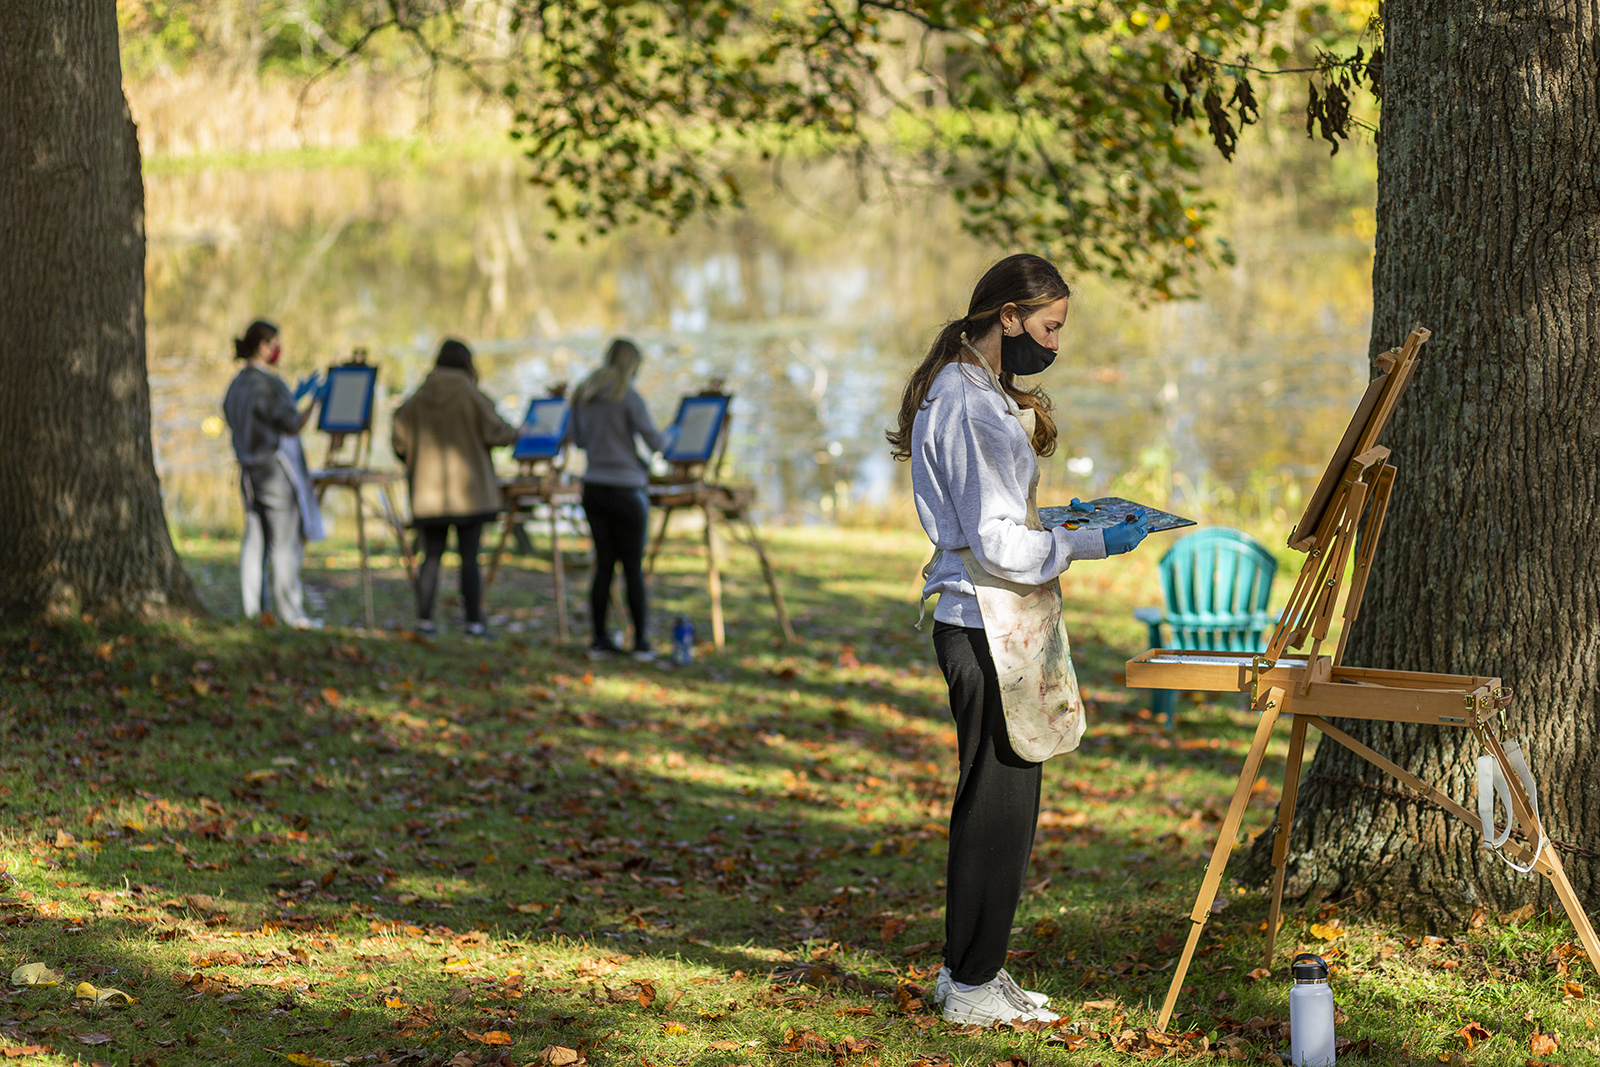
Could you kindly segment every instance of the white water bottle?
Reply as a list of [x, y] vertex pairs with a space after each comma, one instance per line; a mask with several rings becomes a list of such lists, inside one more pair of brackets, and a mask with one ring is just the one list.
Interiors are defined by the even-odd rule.
[[1333, 996], [1328, 981], [1329, 974], [1326, 962], [1315, 954], [1303, 953], [1294, 957], [1290, 967], [1294, 982], [1290, 992], [1291, 1057], [1294, 1067], [1332, 1067], [1336, 1063]]

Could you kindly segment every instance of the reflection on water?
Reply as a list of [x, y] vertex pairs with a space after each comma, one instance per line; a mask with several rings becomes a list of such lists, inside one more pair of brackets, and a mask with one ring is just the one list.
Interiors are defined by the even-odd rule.
[[[882, 443], [905, 375], [942, 321], [961, 310], [979, 272], [1002, 253], [960, 234], [953, 213], [930, 196], [856, 207], [847, 172], [818, 164], [801, 191], [770, 195], [744, 216], [678, 233], [637, 231], [578, 244], [548, 239], [536, 193], [518, 180], [515, 160], [479, 160], [404, 168], [262, 169], [159, 174], [148, 179], [150, 357], [156, 446], [171, 519], [180, 525], [228, 529], [239, 522], [231, 455], [215, 415], [232, 368], [230, 338], [257, 314], [275, 318], [285, 330], [285, 373], [290, 379], [365, 346], [382, 369], [376, 456], [388, 464], [387, 414], [424, 376], [441, 337], [459, 335], [477, 350], [483, 384], [510, 418], [554, 381], [574, 381], [595, 364], [612, 334], [631, 334], [647, 352], [638, 384], [658, 420], [670, 419], [678, 397], [720, 377], [736, 395], [730, 461], [738, 478], [755, 483], [768, 520], [816, 521], [902, 501], [909, 479]], [[1369, 312], [1370, 241], [1333, 225], [1309, 232], [1280, 201], [1242, 196], [1232, 218], [1239, 263], [1208, 280], [1203, 301], [1143, 309], [1094, 278], [1079, 278], [1061, 358], [1044, 380], [1057, 402], [1063, 445], [1045, 467], [1043, 499], [1132, 489], [1198, 512], [1280, 512], [1319, 466], [1363, 381]]]

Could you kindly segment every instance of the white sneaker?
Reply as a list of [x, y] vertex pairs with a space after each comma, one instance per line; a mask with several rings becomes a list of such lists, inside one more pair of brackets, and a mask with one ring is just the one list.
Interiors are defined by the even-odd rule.
[[1018, 990], [1014, 983], [1006, 983], [998, 977], [970, 991], [959, 990], [952, 985], [942, 1006], [943, 1018], [953, 1023], [987, 1026], [996, 1023], [1033, 1022], [1052, 1022], [1060, 1019], [1058, 1015], [1036, 1005]]
[[[1049, 996], [1041, 992], [1027, 990], [1020, 987], [1003, 967], [996, 977], [1000, 981], [1007, 984], [1030, 1001], [1036, 1007], [1044, 1007], [1050, 1000]], [[942, 966], [937, 976], [933, 996], [935, 1005], [942, 1005], [954, 987], [948, 966]]]
[[997, 979], [1006, 983], [1016, 992], [1020, 994], [1036, 1007], [1041, 1008], [1048, 1004], [1050, 999], [1049, 995], [1041, 992], [1023, 989], [1003, 967], [997, 974]]

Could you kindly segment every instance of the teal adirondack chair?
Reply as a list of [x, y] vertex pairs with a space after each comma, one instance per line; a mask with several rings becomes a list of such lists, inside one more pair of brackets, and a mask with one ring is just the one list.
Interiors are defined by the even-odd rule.
[[[1249, 652], [1260, 652], [1265, 646], [1265, 635], [1276, 622], [1276, 615], [1267, 609], [1278, 562], [1266, 548], [1241, 530], [1213, 526], [1180, 539], [1163, 557], [1160, 566], [1165, 606], [1136, 609], [1135, 617], [1149, 626], [1148, 647]], [[1165, 719], [1169, 729], [1175, 722], [1176, 691], [1152, 690], [1151, 710]], [[1164, 640], [1163, 627], [1171, 628], [1171, 641]]]

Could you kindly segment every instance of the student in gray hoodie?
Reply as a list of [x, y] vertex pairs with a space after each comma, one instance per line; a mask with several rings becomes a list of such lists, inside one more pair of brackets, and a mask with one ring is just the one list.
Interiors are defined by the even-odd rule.
[[1042, 764], [1021, 758], [1010, 744], [999, 681], [976, 588], [961, 554], [966, 549], [985, 574], [1025, 587], [1050, 584], [1074, 562], [1129, 551], [1145, 536], [1142, 522], [1110, 530], [1030, 528], [1030, 490], [1039, 457], [1053, 454], [1057, 434], [1043, 390], [1020, 386], [1015, 378], [1040, 373], [1054, 360], [1071, 293], [1055, 266], [1035, 255], [1013, 255], [992, 266], [974, 289], [967, 315], [946, 325], [905, 387], [897, 428], [887, 435], [896, 459], [910, 460], [918, 518], [939, 552], [927, 575], [924, 596], [938, 594], [933, 639], [957, 729], [960, 773], [951, 813], [947, 875], [945, 964], [934, 993], [947, 1019], [962, 1023], [1053, 1021], [1045, 995], [1022, 990], [1004, 969], [1010, 930], [1022, 890], [1038, 816]]
[[610, 639], [605, 625], [614, 570], [619, 563], [623, 569], [634, 632], [634, 657], [653, 660], [647, 627], [647, 597], [642, 564], [648, 525], [648, 468], [637, 447], [636, 438], [654, 453], [667, 446], [667, 434], [657, 430], [642, 398], [631, 385], [642, 357], [635, 343], [622, 338], [612, 341], [602, 366], [581, 382], [574, 393], [570, 431], [573, 442], [587, 453], [581, 500], [594, 542], [595, 562], [590, 598], [592, 640], [588, 655], [597, 660], [623, 652]]
[[306, 495], [310, 492], [302, 454], [295, 448], [298, 465], [284, 450], [310, 418], [312, 407], [299, 411], [294, 394], [275, 371], [282, 349], [277, 326], [257, 319], [235, 343], [235, 357], [244, 364], [226, 391], [223, 406], [239, 468], [246, 521], [240, 556], [241, 599], [245, 617], [254, 619], [262, 613], [266, 591], [265, 576], [269, 561], [272, 575], [271, 601], [280, 621], [295, 628], [310, 628], [322, 625], [305, 614], [300, 574], [305, 536]]

